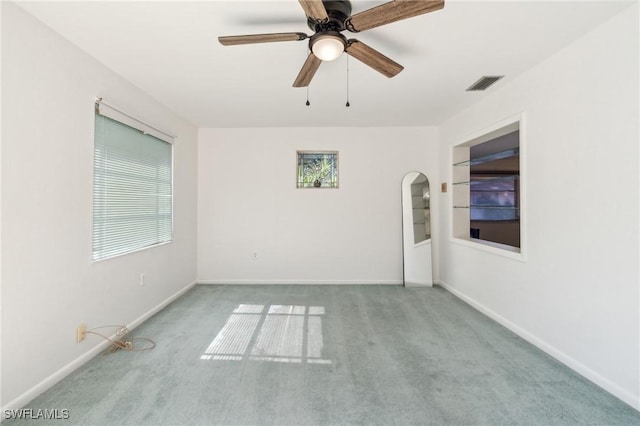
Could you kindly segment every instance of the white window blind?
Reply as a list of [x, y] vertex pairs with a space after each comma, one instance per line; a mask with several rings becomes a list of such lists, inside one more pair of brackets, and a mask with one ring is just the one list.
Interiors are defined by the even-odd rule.
[[93, 233], [93, 259], [98, 260], [138, 250], [171, 241], [173, 224], [172, 145], [150, 134], [144, 129], [135, 128], [102, 114], [106, 108], [102, 105], [97, 104], [95, 119], [94, 162]]

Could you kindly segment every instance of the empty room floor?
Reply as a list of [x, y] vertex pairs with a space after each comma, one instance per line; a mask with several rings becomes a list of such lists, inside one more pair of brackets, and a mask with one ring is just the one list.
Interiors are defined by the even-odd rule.
[[[248, 286], [198, 285], [133, 331], [133, 336], [152, 338], [158, 345], [152, 350], [135, 352], [120, 350], [99, 355], [25, 407], [31, 409], [68, 410], [69, 419], [49, 421], [56, 424], [103, 425], [332, 425], [347, 424], [408, 425], [412, 424], [455, 425], [563, 425], [582, 424], [609, 425], [640, 424], [640, 413], [438, 287], [413, 289], [396, 286], [334, 286], [288, 285]], [[8, 420], [6, 425], [49, 423], [42, 420]], [[141, 339], [134, 343], [141, 348], [147, 343]], [[89, 334], [90, 341], [100, 337]]]

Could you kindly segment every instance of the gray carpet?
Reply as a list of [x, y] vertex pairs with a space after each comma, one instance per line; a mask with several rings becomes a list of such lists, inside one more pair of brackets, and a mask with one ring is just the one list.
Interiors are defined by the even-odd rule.
[[611, 425], [640, 424], [639, 413], [441, 289], [408, 289], [398, 286], [286, 286], [197, 286], [135, 330], [133, 335], [153, 338], [158, 344], [152, 351], [103, 353], [26, 406], [32, 409], [69, 409], [69, 420], [6, 421], [6, 425], [22, 424], [135, 425], [324, 425], [357, 424], [396, 425], [424, 424], [445, 425], [565, 425], [580, 424]]

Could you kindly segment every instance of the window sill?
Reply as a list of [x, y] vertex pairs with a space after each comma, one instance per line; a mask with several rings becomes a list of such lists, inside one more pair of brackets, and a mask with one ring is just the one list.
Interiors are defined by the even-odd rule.
[[468, 239], [457, 237], [453, 237], [449, 240], [453, 243], [473, 248], [479, 250], [498, 255], [525, 263], [526, 259], [522, 249], [522, 248], [515, 247], [489, 241], [474, 239]]
[[164, 246], [173, 243], [173, 239], [171, 240], [162, 242], [140, 248], [122, 253], [96, 259], [92, 259], [92, 263], [96, 263], [109, 260], [114, 259], [144, 251], [158, 247]]

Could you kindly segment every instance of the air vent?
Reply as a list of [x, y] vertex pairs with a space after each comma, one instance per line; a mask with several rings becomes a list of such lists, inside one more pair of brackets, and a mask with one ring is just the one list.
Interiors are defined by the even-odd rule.
[[483, 76], [477, 81], [468, 88], [467, 87], [466, 91], [483, 91], [485, 90], [499, 80], [505, 76]]

